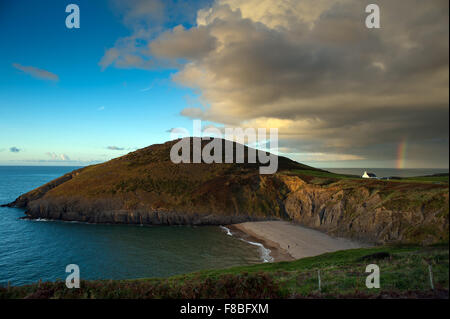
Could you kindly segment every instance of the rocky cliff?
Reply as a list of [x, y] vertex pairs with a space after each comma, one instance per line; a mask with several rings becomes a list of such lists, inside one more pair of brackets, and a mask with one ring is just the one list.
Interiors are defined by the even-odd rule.
[[169, 157], [172, 142], [148, 147], [102, 164], [91, 166], [74, 171], [21, 196], [8, 206], [25, 208], [27, 218], [41, 218], [98, 223], [161, 224], [227, 224], [253, 220], [281, 219], [290, 220], [334, 235], [380, 243], [398, 242], [431, 243], [448, 240], [448, 186], [423, 183], [334, 178], [330, 177], [311, 177], [323, 172], [280, 156], [278, 173], [271, 175], [259, 175], [258, 164], [207, 164], [203, 163], [173, 164]]

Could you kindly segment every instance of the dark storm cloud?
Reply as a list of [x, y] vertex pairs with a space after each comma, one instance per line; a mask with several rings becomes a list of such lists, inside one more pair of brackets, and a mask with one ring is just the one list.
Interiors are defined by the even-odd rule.
[[364, 23], [368, 1], [352, 0], [329, 1], [219, 0], [211, 7], [197, 13], [197, 27], [186, 29], [180, 26], [164, 33], [150, 43], [147, 57], [161, 60], [186, 61], [172, 78], [176, 83], [199, 90], [201, 99], [206, 108], [190, 107], [181, 111], [182, 115], [222, 124], [257, 127], [279, 127], [280, 144], [293, 151], [313, 151], [317, 153], [347, 154], [349, 158], [363, 158], [389, 159], [395, 157], [396, 145], [405, 139], [415, 146], [409, 154], [416, 163], [440, 162], [448, 166], [448, 114], [449, 52], [448, 1], [440, 0], [429, 1], [411, 0], [392, 1], [384, 0], [376, 1], [381, 10], [381, 29], [367, 29]]

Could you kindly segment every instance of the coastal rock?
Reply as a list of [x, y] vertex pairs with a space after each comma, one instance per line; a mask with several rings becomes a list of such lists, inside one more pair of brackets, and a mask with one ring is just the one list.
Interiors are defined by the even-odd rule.
[[[411, 242], [430, 243], [448, 240], [448, 189], [435, 189], [427, 187], [429, 185], [410, 185], [410, 189], [403, 189], [404, 185], [393, 185], [393, 189], [389, 190], [390, 197], [384, 198], [380, 194], [386, 191], [386, 185], [378, 181], [371, 182], [372, 191], [366, 186], [355, 181], [340, 181], [328, 187], [312, 185], [305, 185], [297, 190], [288, 194], [285, 207], [290, 218], [300, 224], [324, 231], [332, 235], [363, 240], [380, 243], [395, 242]], [[416, 196], [421, 197], [420, 201], [413, 201]]]
[[199, 163], [173, 164], [169, 159], [170, 148], [176, 141], [154, 145], [104, 163], [83, 168], [67, 174], [21, 196], [7, 206], [25, 208], [27, 218], [41, 218], [95, 223], [165, 225], [219, 225], [261, 220], [288, 220], [338, 236], [378, 243], [398, 242], [427, 244], [448, 240], [448, 185], [353, 179], [343, 179], [314, 177], [316, 172], [319, 176], [326, 172], [280, 157], [278, 174], [260, 176], [257, 164], [211, 164]]

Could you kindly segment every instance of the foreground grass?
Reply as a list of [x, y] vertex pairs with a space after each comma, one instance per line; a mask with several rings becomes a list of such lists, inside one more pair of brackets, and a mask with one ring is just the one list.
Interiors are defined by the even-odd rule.
[[[380, 297], [403, 298], [448, 298], [449, 278], [449, 252], [448, 243], [428, 247], [406, 246], [388, 246], [340, 251], [302, 259], [290, 262], [271, 263], [217, 270], [210, 270], [164, 278], [159, 278], [132, 280], [110, 280], [82, 281], [80, 289], [66, 289], [64, 282], [49, 282], [17, 287], [8, 287], [0, 288], [0, 298], [190, 298], [350, 298], [373, 298]], [[367, 274], [365, 270], [367, 265], [372, 263], [380, 266], [380, 289], [368, 289], [365, 284]], [[432, 267], [434, 291], [431, 287], [428, 269], [430, 264]], [[318, 287], [318, 269], [321, 276], [321, 291]]]
[[449, 175], [447, 174], [443, 174], [439, 175], [431, 176], [426, 176], [412, 177], [400, 179], [406, 181], [426, 182], [437, 183], [441, 183], [448, 184], [449, 182]]

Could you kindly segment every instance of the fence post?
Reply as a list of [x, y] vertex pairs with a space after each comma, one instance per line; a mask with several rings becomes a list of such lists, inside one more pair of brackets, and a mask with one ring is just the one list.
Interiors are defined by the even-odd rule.
[[320, 272], [320, 268], [318, 271], [318, 283], [319, 291], [321, 291], [321, 281]]
[[430, 263], [428, 266], [429, 274], [431, 289], [434, 290], [433, 276], [432, 271], [432, 267]]

